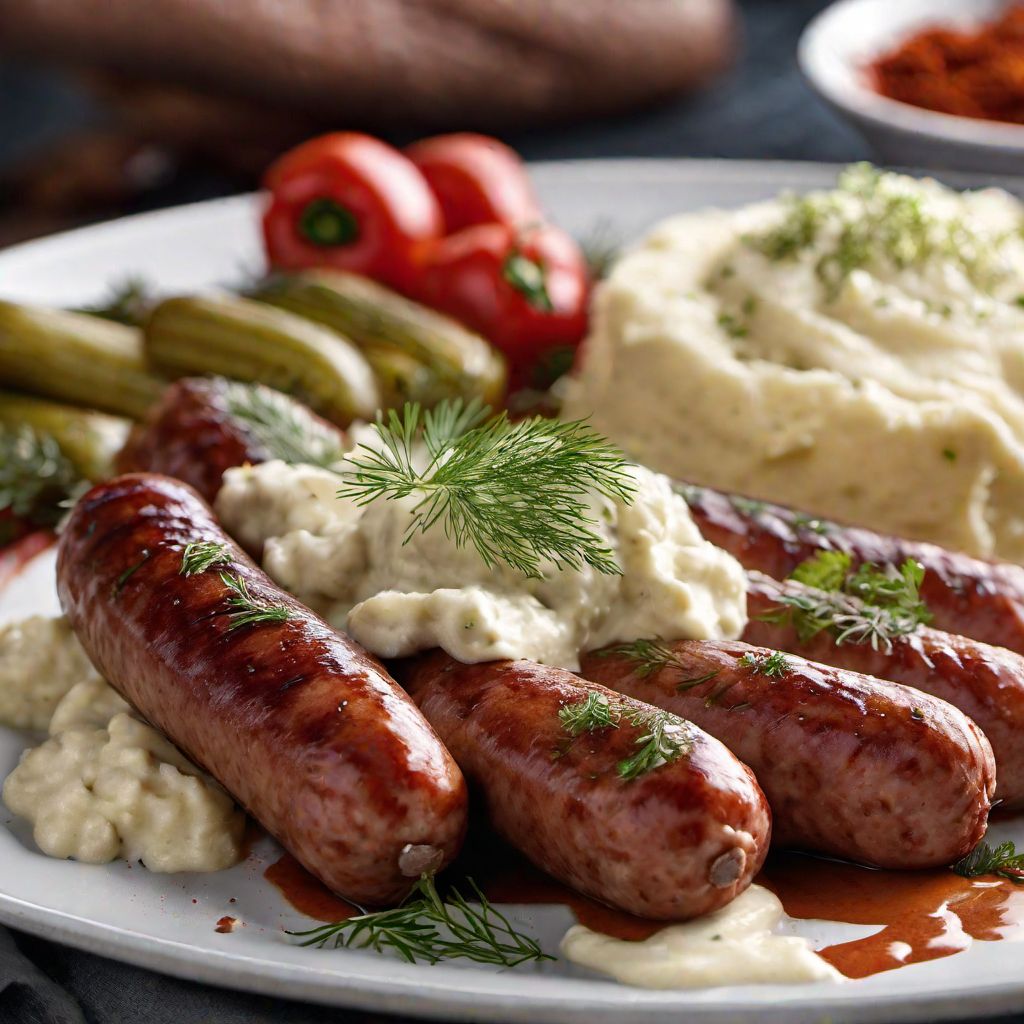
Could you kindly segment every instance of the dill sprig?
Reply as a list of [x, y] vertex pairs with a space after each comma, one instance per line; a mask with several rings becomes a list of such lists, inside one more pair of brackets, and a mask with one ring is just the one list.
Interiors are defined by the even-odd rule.
[[345, 450], [341, 433], [323, 421], [298, 401], [287, 395], [263, 385], [223, 380], [218, 384], [228, 413], [243, 424], [253, 437], [274, 458], [292, 464], [306, 464], [329, 468], [343, 458]]
[[82, 482], [79, 475], [55, 439], [26, 425], [10, 428], [0, 426], [0, 510], [39, 526], [54, 526], [64, 512], [63, 503], [77, 491]]
[[693, 737], [689, 723], [674, 714], [658, 709], [641, 708], [624, 711], [624, 716], [631, 725], [644, 731], [636, 740], [637, 751], [630, 757], [619, 762], [616, 769], [619, 777], [625, 781], [631, 781], [661, 766], [671, 763], [688, 754], [692, 747]]
[[612, 704], [604, 693], [590, 692], [583, 698], [562, 706], [559, 710], [559, 718], [563, 728], [571, 739], [606, 728], [617, 728], [623, 720], [641, 731], [634, 742], [637, 751], [617, 763], [616, 772], [623, 781], [631, 781], [663, 765], [671, 763], [688, 753], [692, 746], [692, 734], [689, 722], [669, 712], [653, 708], [628, 708], [617, 702]]
[[220, 578], [224, 584], [232, 592], [228, 600], [229, 631], [253, 625], [283, 622], [291, 618], [292, 612], [286, 605], [273, 603], [253, 597], [249, 591], [247, 585], [242, 577], [221, 573]]
[[232, 559], [230, 551], [226, 544], [210, 541], [189, 542], [183, 550], [181, 566], [178, 573], [186, 577], [203, 573], [214, 566], [228, 564]]
[[584, 733], [617, 726], [621, 716], [620, 709], [610, 703], [606, 695], [596, 692], [590, 692], [582, 700], [563, 705], [559, 710], [559, 718], [565, 731], [574, 738]]
[[[607, 575], [621, 572], [609, 547], [596, 531], [588, 501], [591, 490], [609, 499], [631, 502], [635, 487], [621, 453], [581, 421], [565, 422], [535, 417], [511, 423], [506, 413], [485, 420], [488, 410], [476, 402], [465, 405], [455, 400], [423, 414], [417, 404], [407, 404], [401, 415], [390, 409], [386, 419], [379, 413], [376, 428], [382, 446], [378, 449], [363, 445], [351, 461], [338, 496], [365, 505], [380, 498], [396, 499], [418, 494], [405, 539], [439, 524], [459, 548], [471, 543], [488, 568], [503, 563], [529, 577], [540, 579], [543, 561], [551, 561], [559, 568], [580, 569], [584, 563]], [[417, 469], [417, 443], [421, 437], [428, 457], [425, 469]]]
[[970, 878], [986, 875], [995, 875], [1009, 879], [1018, 884], [1024, 884], [1024, 853], [1017, 853], [1013, 841], [1006, 841], [993, 848], [983, 841], [968, 854], [953, 864], [950, 869], [963, 877]]
[[685, 666], [674, 652], [658, 638], [641, 638], [631, 642], [618, 645], [596, 652], [599, 657], [621, 656], [632, 661], [639, 676], [644, 679], [662, 668], [674, 667], [685, 670]]
[[131, 326], [142, 326], [154, 302], [152, 286], [141, 276], [128, 276], [113, 284], [106, 295], [97, 303], [77, 308], [73, 311]]
[[916, 561], [908, 559], [900, 566], [880, 567], [872, 563], [864, 563], [851, 573], [852, 558], [845, 552], [822, 551], [796, 568], [790, 577], [810, 588], [805, 592], [780, 594], [777, 599], [780, 606], [762, 617], [764, 621], [779, 623], [790, 621], [804, 644], [825, 629], [832, 634], [837, 644], [870, 644], [874, 650], [891, 650], [893, 638], [910, 634], [931, 621], [932, 616], [918, 593], [925, 569]]
[[366, 949], [381, 953], [390, 948], [408, 963], [424, 962], [435, 964], [443, 960], [466, 959], [479, 963], [510, 967], [526, 962], [556, 959], [544, 953], [536, 940], [517, 931], [508, 919], [491, 905], [472, 879], [466, 879], [474, 898], [469, 902], [452, 886], [445, 900], [441, 899], [432, 876], [423, 875], [401, 907], [374, 913], [364, 913], [348, 919], [289, 934], [302, 939], [301, 946]]
[[778, 651], [774, 651], [769, 654], [757, 653], [759, 654], [745, 653], [738, 661], [739, 666], [750, 669], [754, 673], [771, 678], [781, 678], [789, 672], [791, 667], [784, 654]]
[[998, 259], [998, 250], [1009, 234], [983, 235], [959, 218], [941, 218], [928, 211], [920, 195], [906, 189], [898, 175], [883, 172], [865, 162], [849, 166], [840, 176], [835, 193], [787, 197], [785, 215], [777, 225], [760, 234], [746, 237], [745, 243], [773, 261], [792, 260], [824, 239], [826, 247], [816, 262], [815, 271], [830, 302], [837, 298], [850, 274], [859, 269], [886, 262], [897, 269], [921, 267], [940, 257], [958, 267], [979, 288], [989, 291], [1007, 276]]

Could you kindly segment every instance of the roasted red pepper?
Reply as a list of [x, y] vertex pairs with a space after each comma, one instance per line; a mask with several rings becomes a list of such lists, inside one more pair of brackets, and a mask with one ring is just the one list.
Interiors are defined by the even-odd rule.
[[586, 331], [589, 278], [585, 260], [576, 242], [562, 230], [550, 224], [535, 224], [519, 228], [501, 224], [486, 224], [470, 227], [424, 247], [418, 295], [424, 302], [452, 316], [484, 335], [505, 354], [509, 364], [511, 388], [544, 385], [535, 375], [553, 362], [567, 365]]
[[518, 226], [541, 220], [542, 214], [522, 160], [515, 151], [494, 138], [472, 133], [457, 133], [425, 139], [408, 147], [405, 152], [422, 173], [438, 200], [444, 215], [445, 232], [449, 234], [477, 224], [494, 223]]
[[440, 206], [422, 175], [406, 156], [380, 140], [361, 133], [339, 132], [313, 139], [284, 154], [269, 169], [263, 181], [271, 196], [262, 221], [268, 260], [272, 268], [285, 269], [331, 266], [372, 277], [406, 291], [413, 284], [416, 248], [441, 236], [443, 223]]

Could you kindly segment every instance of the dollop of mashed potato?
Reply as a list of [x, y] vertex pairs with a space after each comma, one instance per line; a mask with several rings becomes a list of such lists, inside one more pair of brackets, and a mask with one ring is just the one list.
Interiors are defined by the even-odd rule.
[[[227, 471], [217, 502], [217, 513], [231, 532], [249, 546], [263, 545], [265, 570], [279, 583], [382, 658], [404, 656], [438, 646], [466, 664], [505, 658], [521, 658], [576, 669], [580, 651], [643, 637], [707, 639], [738, 636], [745, 623], [745, 576], [736, 561], [701, 538], [684, 501], [665, 478], [641, 468], [631, 468], [637, 490], [632, 504], [591, 496], [593, 526], [614, 554], [622, 575], [604, 574], [586, 564], [579, 571], [546, 565], [539, 580], [502, 565], [490, 569], [472, 546], [458, 547], [438, 523], [425, 532], [407, 533], [416, 499], [376, 500], [364, 507], [336, 497], [340, 477], [326, 470], [273, 462]], [[369, 445], [376, 436], [371, 428], [356, 438]]]
[[77, 682], [100, 679], [64, 617], [33, 616], [27, 619], [0, 626], [0, 724], [21, 729], [46, 730], [58, 703]]
[[50, 738], [41, 745], [26, 751], [3, 785], [3, 800], [9, 809], [32, 823], [34, 840], [45, 855], [101, 864], [119, 858], [142, 861], [152, 872], [215, 871], [241, 860], [244, 817], [217, 783], [196, 768], [157, 731], [132, 716], [131, 708], [95, 673], [72, 686], [54, 710], [49, 728]]
[[593, 332], [586, 342], [581, 374], [567, 386], [566, 416], [592, 416], [593, 425], [640, 461], [673, 477], [796, 506], [806, 511], [987, 556], [1024, 559], [1024, 206], [997, 190], [959, 194], [936, 183], [859, 167], [848, 170], [835, 190], [728, 211], [714, 210], [675, 217], [653, 230], [645, 242], [621, 260], [598, 292]]

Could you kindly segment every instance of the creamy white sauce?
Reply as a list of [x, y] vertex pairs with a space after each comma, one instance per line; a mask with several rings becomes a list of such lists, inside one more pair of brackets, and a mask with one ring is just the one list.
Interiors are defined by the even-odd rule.
[[[161, 872], [220, 870], [241, 860], [244, 817], [220, 786], [188, 761], [160, 733], [134, 717], [129, 706], [95, 672], [71, 687], [54, 709], [49, 725], [50, 739], [26, 751], [3, 785], [3, 800], [9, 810], [33, 823], [33, 837], [43, 854], [100, 864], [119, 858], [141, 862], [151, 870]], [[20, 683], [28, 693], [34, 683], [47, 692], [53, 688], [46, 679], [31, 675]]]
[[723, 909], [686, 923], [668, 926], [644, 941], [625, 941], [599, 933], [579, 924], [572, 927], [562, 941], [561, 952], [570, 961], [608, 975], [625, 984], [652, 989], [682, 989], [769, 983], [794, 983], [820, 981], [842, 982], [843, 976], [815, 953], [804, 938], [775, 934], [785, 915], [779, 899], [764, 887], [753, 885]]
[[[457, 547], [440, 525], [407, 535], [415, 500], [377, 500], [363, 508], [336, 497], [340, 479], [329, 471], [272, 462], [228, 471], [215, 507], [226, 527], [248, 544], [264, 544], [264, 567], [274, 579], [374, 653], [384, 657], [404, 656], [438, 646], [465, 663], [517, 657], [577, 669], [580, 651], [640, 637], [707, 639], [738, 636], [745, 623], [745, 577], [737, 561], [702, 539], [685, 504], [666, 479], [641, 468], [632, 469], [638, 490], [632, 505], [594, 495], [591, 499], [593, 526], [613, 552], [623, 574], [603, 574], [588, 565], [576, 571], [545, 565], [542, 579], [531, 579], [507, 566], [488, 567], [472, 546]], [[364, 431], [359, 440], [369, 444], [375, 435]]]
[[[784, 200], [733, 211], [713, 210], [671, 218], [619, 262], [599, 291], [580, 376], [566, 386], [566, 416], [592, 416], [593, 425], [644, 464], [678, 478], [802, 507], [813, 512], [978, 553], [1024, 560], [1024, 305], [1024, 206], [996, 189], [960, 195], [935, 183], [887, 174], [871, 201], [847, 192], [827, 196], [853, 221], [891, 195], [909, 197], [931, 221], [941, 254], [900, 267], [888, 258], [871, 259], [830, 290], [818, 264], [837, 248], [840, 232], [827, 227], [793, 258], [772, 259], [744, 240], [778, 225], [785, 216]], [[947, 256], [941, 238], [961, 225], [971, 230], [993, 278], [978, 279], [956, 257], [972, 248], [954, 240]]]
[[45, 730], [61, 698], [79, 681], [100, 679], [64, 617], [34, 616], [0, 626], [0, 724], [22, 729]]

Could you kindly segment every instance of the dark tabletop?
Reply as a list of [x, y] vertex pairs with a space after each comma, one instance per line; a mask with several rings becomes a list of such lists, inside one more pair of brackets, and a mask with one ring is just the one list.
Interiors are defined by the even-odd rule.
[[[849, 161], [871, 156], [862, 140], [833, 116], [809, 91], [796, 68], [794, 53], [800, 30], [824, 3], [819, 0], [741, 0], [746, 16], [746, 53], [734, 70], [705, 93], [656, 110], [615, 120], [509, 137], [508, 141], [530, 159], [618, 156], [680, 156]], [[397, 1024], [397, 1019], [353, 1011], [322, 1009], [270, 998], [225, 991], [164, 976], [0, 928], [0, 1024], [322, 1024], [336, 1021]], [[102, 116], [68, 79], [36, 69], [0, 66], [0, 168], [67, 133], [101, 121]], [[233, 182], [214, 173], [198, 172], [147, 198], [144, 205], [168, 205], [235, 191]], [[1003, 1019], [999, 1024], [1024, 1024], [1024, 1016]]]

